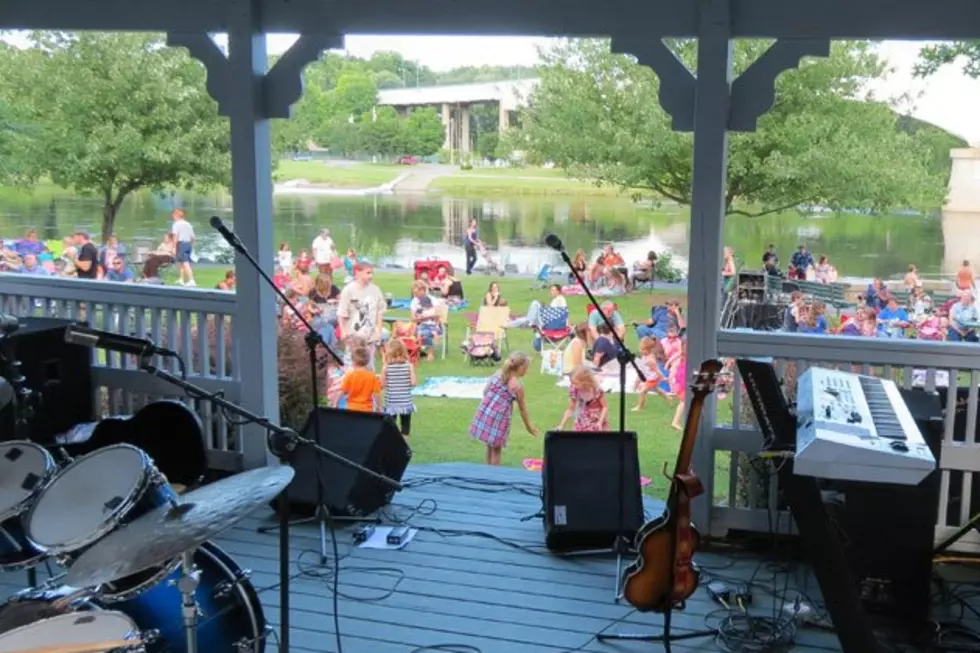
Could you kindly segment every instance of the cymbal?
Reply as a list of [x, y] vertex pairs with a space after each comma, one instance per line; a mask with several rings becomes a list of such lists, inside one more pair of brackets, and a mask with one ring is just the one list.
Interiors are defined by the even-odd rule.
[[286, 465], [247, 471], [191, 491], [181, 496], [176, 506], [166, 505], [153, 510], [100, 540], [84, 553], [70, 566], [63, 582], [72, 587], [83, 588], [103, 585], [157, 566], [196, 549], [203, 543], [216, 537], [280, 494], [293, 478], [294, 470]]

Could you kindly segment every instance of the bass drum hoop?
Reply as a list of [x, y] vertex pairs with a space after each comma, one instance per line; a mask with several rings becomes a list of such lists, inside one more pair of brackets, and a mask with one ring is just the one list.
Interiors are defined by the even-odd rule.
[[[100, 603], [110, 604], [127, 601], [137, 597], [162, 582], [180, 567], [181, 563], [180, 558], [176, 558], [162, 565], [158, 571], [148, 578], [134, 586], [118, 591], [107, 590], [105, 585], [101, 586], [98, 596]], [[137, 575], [142, 572], [138, 572], [130, 576]], [[122, 580], [126, 577], [117, 580]]]
[[113, 510], [100, 527], [76, 540], [49, 547], [45, 547], [34, 540], [30, 532], [30, 526], [39, 501], [34, 502], [26, 516], [25, 529], [28, 540], [38, 548], [46, 549], [49, 555], [66, 558], [70, 562], [72, 553], [88, 547], [117, 529], [123, 520], [154, 483], [165, 481], [147, 454], [135, 446], [124, 444], [118, 444], [100, 449], [75, 460], [60, 471], [45, 488], [46, 489], [56, 483], [60, 477], [66, 474], [75, 467], [99, 453], [108, 449], [123, 448], [137, 452], [144, 463], [144, 473], [131, 494]]
[[[267, 634], [267, 623], [262, 610], [262, 604], [257, 592], [240, 567], [237, 572], [226, 563], [233, 562], [231, 557], [216, 545], [211, 543], [205, 543], [199, 550], [211, 559], [226, 576], [226, 580], [234, 584], [234, 592], [237, 593], [253, 628], [254, 638], [250, 643], [252, 653], [264, 653]], [[247, 651], [241, 645], [246, 643], [240, 641], [231, 644], [241, 651]]]

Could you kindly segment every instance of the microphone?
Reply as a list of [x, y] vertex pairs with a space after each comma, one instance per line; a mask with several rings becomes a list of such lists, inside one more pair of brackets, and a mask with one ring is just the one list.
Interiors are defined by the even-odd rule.
[[142, 358], [158, 355], [172, 357], [178, 357], [175, 351], [157, 346], [148, 339], [124, 335], [77, 325], [69, 325], [66, 330], [64, 339], [66, 343], [92, 348], [97, 348], [136, 356]]
[[545, 239], [545, 243], [548, 247], [560, 252], [564, 251], [564, 248], [562, 242], [558, 236], [554, 234], [548, 234]]
[[220, 217], [216, 216], [212, 216], [209, 222], [211, 227], [217, 231], [227, 241], [230, 246], [236, 250], [242, 250], [244, 247], [237, 235], [233, 231], [226, 227]]

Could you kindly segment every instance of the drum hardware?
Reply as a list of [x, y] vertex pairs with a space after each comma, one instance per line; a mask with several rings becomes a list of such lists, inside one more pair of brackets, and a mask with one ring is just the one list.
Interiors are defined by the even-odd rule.
[[[403, 488], [400, 483], [354, 462], [296, 433], [242, 408], [219, 395], [211, 393], [153, 365], [147, 360], [142, 360], [141, 369], [183, 390], [185, 394], [195, 399], [208, 401], [245, 422], [259, 426], [268, 432], [267, 447], [272, 454], [279, 458], [284, 466], [246, 472], [188, 492], [180, 498], [183, 502], [193, 504], [201, 502], [208, 506], [212, 500], [223, 502], [220, 511], [217, 506], [211, 509], [215, 524], [196, 533], [199, 540], [190, 536], [191, 529], [184, 533], [181, 548], [173, 544], [166, 549], [176, 555], [194, 549], [261, 505], [249, 503], [274, 487], [276, 491], [261, 502], [267, 502], [278, 496], [280, 527], [279, 547], [280, 627], [279, 652], [289, 652], [289, 587], [290, 581], [289, 554], [289, 505], [287, 487], [294, 474], [288, 463], [292, 453], [300, 446], [305, 446], [345, 466], [367, 475], [397, 491]], [[105, 564], [118, 567], [118, 557], [107, 551], [104, 556], [92, 550], [92, 555], [81, 565], [86, 553], [69, 569], [69, 583], [75, 585], [98, 584], [77, 582], [103, 577], [98, 568]], [[145, 535], [151, 543], [156, 539], [162, 547], [167, 542], [169, 531], [162, 529]], [[234, 479], [242, 479], [245, 486], [240, 492], [229, 487], [223, 490], [215, 488]], [[272, 473], [280, 469], [281, 477], [248, 476], [257, 472]], [[187, 521], [204, 520], [192, 510], [187, 516]], [[134, 523], [126, 527], [134, 541], [139, 541], [134, 532]], [[232, 505], [239, 515], [226, 515], [227, 505]], [[267, 489], [246, 484], [251, 482], [259, 485], [260, 481], [271, 484]], [[218, 528], [217, 522], [236, 516], [230, 525], [222, 523]], [[178, 518], [169, 522], [180, 527], [186, 520]], [[145, 515], [146, 519], [161, 519], [161, 514]], [[241, 501], [249, 493], [248, 502]], [[175, 533], [175, 542], [181, 534]]]
[[181, 562], [182, 572], [181, 578], [177, 581], [177, 585], [182, 595], [182, 611], [187, 641], [187, 653], [197, 653], [197, 625], [199, 613], [199, 608], [196, 598], [196, 590], [199, 584], [200, 572], [194, 568], [193, 553], [183, 553]]
[[244, 569], [238, 571], [235, 575], [234, 579], [220, 582], [215, 588], [212, 593], [213, 597], [217, 600], [221, 600], [230, 596], [232, 592], [236, 590], [242, 582], [250, 580], [252, 570]]
[[[50, 552], [32, 540], [25, 526], [24, 517], [31, 510], [37, 499], [52, 482], [58, 468], [51, 454], [41, 446], [25, 439], [0, 443], [0, 542], [0, 570], [29, 570], [49, 556]], [[36, 578], [29, 573], [30, 585], [36, 585]]]

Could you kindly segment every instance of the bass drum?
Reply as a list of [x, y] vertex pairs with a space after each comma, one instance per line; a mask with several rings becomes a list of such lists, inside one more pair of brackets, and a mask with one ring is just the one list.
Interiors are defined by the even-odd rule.
[[[213, 543], [205, 543], [194, 555], [194, 566], [201, 572], [197, 592], [197, 599], [201, 613], [198, 619], [198, 648], [200, 652], [217, 653], [265, 653], [266, 623], [259, 597], [247, 577], [248, 573], [239, 567], [230, 556]], [[128, 601], [112, 603], [111, 607], [131, 617], [142, 632], [152, 632], [157, 636], [145, 645], [147, 653], [188, 653], [181, 609], [182, 597], [175, 581], [181, 576], [179, 570], [151, 589]]]

